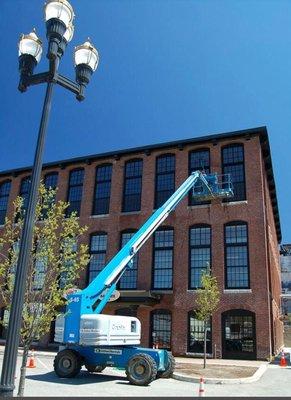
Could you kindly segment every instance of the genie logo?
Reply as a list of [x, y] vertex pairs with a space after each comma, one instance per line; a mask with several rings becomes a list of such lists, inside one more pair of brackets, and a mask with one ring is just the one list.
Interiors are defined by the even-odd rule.
[[119, 323], [113, 323], [112, 326], [112, 330], [125, 330], [126, 328], [123, 324]]

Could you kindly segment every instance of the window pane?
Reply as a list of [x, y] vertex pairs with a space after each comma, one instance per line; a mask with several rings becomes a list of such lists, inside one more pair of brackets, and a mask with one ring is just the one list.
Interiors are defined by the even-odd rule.
[[97, 234], [91, 236], [90, 247], [90, 258], [88, 280], [89, 278], [89, 283], [94, 279], [103, 268], [105, 265], [106, 260], [107, 240], [107, 234]]
[[152, 341], [151, 345], [156, 345], [160, 348], [169, 350], [171, 346], [171, 327], [172, 321], [171, 314], [165, 310], [165, 311], [161, 310], [157, 310], [152, 313], [151, 323], [152, 327]]
[[111, 185], [112, 169], [112, 165], [97, 166], [96, 173], [95, 199], [94, 202], [93, 211], [93, 215], [109, 214], [110, 199]]
[[50, 189], [56, 189], [57, 185], [58, 177], [58, 173], [50, 173], [52, 174], [47, 174], [45, 177], [44, 184], [46, 189], [52, 188]]
[[173, 244], [174, 246], [173, 237], [174, 232], [171, 228], [171, 230], [167, 229], [168, 230], [160, 230], [155, 232], [154, 239], [154, 256], [153, 287], [156, 289], [172, 289], [173, 259]]
[[234, 192], [234, 196], [229, 199], [225, 199], [224, 201], [232, 201], [245, 200], [246, 196], [245, 186], [244, 165], [244, 151], [242, 145], [238, 145], [234, 146], [228, 146], [222, 149], [222, 168], [223, 174], [230, 174]]
[[70, 204], [66, 211], [66, 216], [69, 216], [72, 212], [76, 212], [76, 213], [78, 217], [80, 213], [82, 196], [83, 186], [84, 171], [85, 170], [81, 169], [79, 170], [75, 170], [70, 172], [69, 187], [68, 194], [68, 198], [67, 200]]
[[198, 227], [196, 228], [191, 228], [190, 231], [190, 289], [195, 289], [201, 287], [201, 281], [202, 273], [208, 269], [206, 268], [211, 268], [211, 227]]
[[236, 225], [229, 225], [225, 226], [225, 242], [226, 264], [226, 284], [227, 288], [249, 288], [249, 266], [248, 259], [247, 228], [247, 224], [238, 224]]
[[[209, 172], [210, 174], [210, 154], [209, 150], [196, 150], [198, 151], [194, 151], [190, 152], [190, 158], [189, 162], [190, 162], [189, 168], [190, 172], [191, 173], [198, 170], [203, 171], [208, 174]], [[195, 205], [208, 204], [211, 202], [209, 201], [196, 201], [192, 194], [192, 189], [189, 193], [189, 205]], [[194, 186], [194, 193], [195, 191], [195, 186], [197, 186], [197, 189], [200, 193], [201, 189], [201, 185], [198, 181]]]
[[[188, 343], [188, 348], [189, 352], [198, 353], [204, 353], [204, 321], [201, 321], [195, 318], [195, 314], [191, 311], [189, 314], [189, 320]], [[208, 321], [206, 331], [206, 352], [209, 354], [213, 353], [212, 352], [211, 327], [211, 323]]]
[[125, 166], [124, 194], [123, 195], [123, 212], [138, 211], [140, 210], [141, 206], [142, 178], [142, 174], [143, 162], [142, 160], [134, 160], [132, 161], [128, 161]]
[[9, 181], [1, 184], [0, 185], [0, 225], [4, 224], [6, 215], [9, 197], [10, 190], [11, 186], [11, 182]]
[[156, 180], [155, 201], [155, 208], [159, 207], [174, 193], [175, 187], [175, 155], [164, 155], [166, 156], [161, 156], [157, 158], [156, 163]]
[[[138, 258], [138, 254], [136, 254], [133, 258], [132, 260], [133, 264], [131, 268], [127, 269], [123, 275], [122, 276], [119, 282], [119, 288], [122, 289], [136, 289], [137, 287], [137, 278]], [[123, 232], [121, 236], [121, 247], [122, 247], [134, 236], [135, 232]]]

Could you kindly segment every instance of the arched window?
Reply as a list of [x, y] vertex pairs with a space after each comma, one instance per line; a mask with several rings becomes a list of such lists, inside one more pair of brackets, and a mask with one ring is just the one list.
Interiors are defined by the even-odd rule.
[[248, 240], [248, 234], [247, 223], [239, 221], [226, 224], [224, 227], [225, 255], [225, 287], [228, 289], [246, 289], [250, 287], [249, 270]]
[[207, 225], [196, 225], [189, 228], [189, 252], [190, 258], [189, 269], [189, 289], [196, 289], [201, 287], [201, 278], [203, 271], [206, 271], [208, 267], [211, 268], [211, 227]]
[[[190, 311], [188, 314], [188, 352], [195, 353], [204, 353], [204, 331], [205, 325], [204, 321], [197, 320], [195, 311]], [[206, 326], [206, 351], [208, 354], [212, 354], [212, 334], [211, 319]]]
[[93, 215], [100, 215], [109, 213], [110, 199], [111, 186], [112, 172], [112, 164], [105, 164], [97, 167], [96, 170], [96, 175], [95, 192], [93, 210]]
[[90, 244], [90, 261], [88, 269], [88, 283], [90, 283], [98, 274], [102, 269], [105, 265], [106, 260], [107, 242], [107, 234], [104, 232], [97, 232], [91, 235]]
[[[203, 171], [208, 174], [210, 173], [210, 153], [209, 149], [200, 149], [192, 151], [189, 154], [189, 171], [190, 175], [193, 172], [198, 170]], [[192, 193], [192, 189], [189, 193], [189, 205], [195, 205], [208, 204], [211, 202], [209, 201], [198, 201], [193, 198]], [[198, 182], [193, 188], [195, 194], [195, 186], [199, 186], [197, 189], [201, 190], [201, 184]]]
[[244, 159], [244, 148], [242, 144], [232, 144], [222, 148], [222, 174], [230, 174], [234, 192], [234, 196], [224, 200], [225, 201], [238, 201], [246, 199], [245, 174]]
[[[119, 289], [123, 290], [126, 289], [135, 289], [137, 288], [137, 284], [138, 262], [138, 254], [137, 254], [132, 258], [133, 263], [132, 267], [126, 270], [119, 281], [118, 284]], [[132, 230], [128, 230], [126, 231], [121, 232], [121, 247], [122, 247], [132, 238], [136, 231]]]
[[233, 309], [222, 313], [222, 352], [223, 358], [240, 359], [256, 359], [256, 338], [255, 315], [253, 312], [247, 310], [237, 309]]
[[123, 203], [122, 210], [124, 212], [139, 211], [141, 207], [142, 179], [143, 165], [143, 160], [141, 159], [128, 160], [125, 165], [124, 178]]
[[11, 181], [7, 181], [0, 183], [0, 225], [4, 224], [7, 211], [8, 202], [11, 186]]
[[70, 216], [72, 212], [76, 212], [77, 216], [81, 215], [80, 214], [81, 205], [83, 188], [84, 170], [82, 167], [81, 169], [77, 169], [70, 171], [69, 184], [67, 200], [70, 204], [66, 211], [66, 216]]
[[158, 156], [156, 160], [156, 166], [155, 189], [155, 208], [159, 207], [174, 193], [175, 189], [175, 155], [171, 154], [163, 154], [165, 155]]
[[158, 309], [160, 310], [155, 310], [151, 312], [151, 335], [150, 339], [151, 341], [150, 346], [156, 345], [159, 348], [161, 348], [169, 350], [171, 347], [171, 340], [172, 318], [171, 311], [163, 309]]
[[174, 232], [173, 228], [161, 228], [155, 232], [153, 241], [154, 245], [153, 254], [153, 270], [152, 285], [153, 289], [172, 289], [173, 267], [173, 259], [174, 237]]

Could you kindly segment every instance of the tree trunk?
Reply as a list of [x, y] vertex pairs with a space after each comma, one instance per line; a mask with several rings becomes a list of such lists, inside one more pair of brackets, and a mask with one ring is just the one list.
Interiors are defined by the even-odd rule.
[[207, 352], [206, 345], [206, 341], [207, 327], [207, 323], [208, 322], [204, 321], [204, 361], [203, 368], [206, 368], [206, 350]]
[[20, 370], [20, 377], [17, 396], [19, 397], [23, 397], [24, 393], [25, 382], [26, 372], [26, 368], [28, 356], [29, 348], [28, 346], [24, 346], [22, 358], [22, 364]]

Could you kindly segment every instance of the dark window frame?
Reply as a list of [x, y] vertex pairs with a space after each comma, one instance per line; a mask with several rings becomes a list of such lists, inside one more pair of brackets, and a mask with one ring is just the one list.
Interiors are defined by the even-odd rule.
[[[0, 183], [0, 190], [3, 185], [9, 184], [9, 188], [8, 195], [1, 195], [0, 193], [0, 200], [4, 198], [6, 199], [6, 209], [4, 210], [0, 210], [0, 213], [3, 212], [3, 216], [0, 220], [0, 225], [2, 225], [5, 223], [5, 219], [7, 215], [7, 213], [9, 202], [10, 195], [12, 184], [12, 183], [11, 179], [7, 179], [1, 182]], [[3, 218], [3, 221], [2, 219]]]
[[[239, 220], [235, 220], [224, 224], [224, 282], [225, 288], [226, 290], [231, 289], [237, 290], [242, 289], [249, 289], [251, 288], [250, 281], [250, 266], [249, 245], [249, 240], [248, 223], [245, 221]], [[227, 249], [228, 245], [230, 247], [234, 247], [245, 246], [247, 250], [247, 266], [248, 282], [247, 286], [233, 286], [229, 287], [227, 281]], [[240, 226], [238, 225], [245, 226], [246, 226], [246, 236], [247, 242], [245, 243], [226, 243], [226, 228], [229, 226]]]
[[[151, 284], [152, 290], [157, 290], [162, 291], [173, 290], [174, 267], [174, 258], [175, 238], [174, 227], [168, 226], [162, 226], [156, 230], [153, 236], [152, 255], [152, 269]], [[160, 288], [155, 286], [155, 251], [157, 250], [172, 250], [172, 267], [171, 265], [172, 274], [171, 287], [164, 288]], [[173, 233], [173, 244], [172, 246], [164, 247], [156, 247], [155, 244], [155, 237], [156, 233], [161, 231], [172, 231]], [[168, 271], [171, 268], [167, 268]]]
[[[51, 171], [53, 172], [49, 172], [44, 175], [44, 179], [43, 180], [44, 186], [45, 186], [47, 190], [49, 187], [54, 190], [57, 188], [58, 181], [58, 177], [59, 173], [55, 171]], [[55, 176], [57, 177], [55, 186], [47, 186], [46, 181], [48, 177], [52, 177], [50, 176]]]
[[[104, 231], [95, 231], [97, 232], [92, 232], [90, 235], [89, 249], [89, 253], [90, 259], [87, 268], [87, 278], [86, 276], [87, 285], [88, 285], [97, 277], [94, 277], [91, 281], [90, 278], [90, 272], [91, 272], [90, 268], [91, 260], [91, 256], [94, 254], [105, 254], [104, 260], [104, 266], [105, 266], [107, 261], [108, 241], [108, 233]], [[93, 237], [98, 236], [102, 236], [105, 235], [106, 237], [106, 250], [96, 250], [92, 251], [91, 249], [92, 247], [92, 243]]]
[[169, 315], [171, 319], [171, 324], [169, 332], [170, 332], [170, 347], [160, 347], [159, 345], [159, 348], [170, 350], [172, 346], [172, 340], [173, 334], [172, 336], [173, 319], [171, 310], [162, 308], [158, 308], [160, 309], [155, 309], [150, 312], [150, 324], [149, 341], [149, 345], [151, 348], [155, 344], [153, 340], [153, 336], [154, 320], [154, 316], [157, 315]]
[[[209, 174], [211, 173], [211, 153], [210, 148], [208, 148], [202, 147], [204, 148], [193, 149], [195, 150], [190, 150], [188, 154], [188, 169], [189, 175], [196, 170], [204, 171], [204, 168], [198, 168], [194, 170], [191, 166], [191, 155], [195, 153], [204, 152], [208, 152], [209, 164], [206, 168], [206, 173]], [[199, 205], [206, 205], [211, 204], [211, 200], [199, 201], [200, 200], [196, 201], [192, 198], [192, 193], [193, 189], [190, 190], [188, 197], [188, 206], [193, 207]]]
[[[246, 181], [245, 162], [245, 151], [244, 144], [242, 143], [232, 143], [230, 144], [224, 145], [221, 149], [221, 166], [222, 174], [226, 174], [225, 169], [227, 167], [242, 165], [243, 175], [244, 178], [243, 183], [243, 188], [244, 194], [243, 198], [241, 198], [237, 199], [232, 197], [221, 200], [226, 203], [229, 202], [246, 201], [247, 199]], [[225, 149], [231, 148], [235, 148], [233, 147], [241, 147], [242, 149], [243, 160], [241, 161], [234, 162], [230, 163], [224, 162], [224, 157], [223, 153]], [[234, 192], [234, 197], [236, 197], [235, 193]]]
[[[188, 234], [188, 290], [196, 290], [202, 287], [192, 287], [191, 284], [191, 249], [194, 248], [210, 248], [210, 272], [212, 268], [212, 226], [208, 224], [194, 224], [189, 227]], [[210, 228], [210, 244], [208, 245], [201, 245], [197, 246], [191, 245], [191, 230], [197, 228]]]
[[[222, 349], [222, 357], [227, 359], [231, 358], [242, 359], [253, 359], [253, 360], [257, 359], [257, 341], [256, 318], [256, 313], [247, 309], [230, 309], [222, 312], [221, 317]], [[233, 352], [226, 349], [226, 341], [225, 326], [226, 320], [228, 316], [245, 317], [251, 317], [252, 321], [253, 341], [254, 351], [249, 353], [241, 352], [242, 357], [239, 357], [239, 354], [234, 354]]]
[[[23, 199], [23, 206], [21, 208], [21, 212], [17, 214], [15, 218], [15, 222], [17, 223], [20, 217], [20, 213], [22, 215], [26, 212], [29, 194], [30, 192], [31, 182], [32, 177], [31, 175], [27, 175], [21, 179], [19, 190], [19, 197], [22, 197]], [[23, 186], [25, 181], [31, 181], [28, 183], [27, 184], [28, 186], [26, 191], [23, 191]], [[27, 195], [23, 198], [23, 194], [25, 195]]]
[[[108, 215], [110, 210], [111, 193], [112, 183], [113, 166], [112, 163], [102, 163], [104, 164], [97, 165], [95, 169], [95, 178], [94, 195], [92, 211], [92, 215]], [[97, 198], [96, 196], [96, 192], [98, 184], [107, 183], [105, 182], [110, 182], [110, 186], [109, 195], [110, 196]], [[97, 181], [97, 176], [99, 167], [100, 168], [107, 167], [111, 166], [111, 174], [110, 179], [103, 180]], [[96, 207], [97, 209], [96, 203], [98, 199], [107, 199], [108, 203], [107, 205], [108, 211], [107, 213], [97, 213], [96, 211]]]
[[[196, 317], [196, 311], [194, 310], [189, 310], [187, 314], [187, 351], [190, 353], [199, 354], [203, 354], [204, 352], [205, 351], [200, 352], [196, 352], [191, 350], [190, 345], [190, 339], [191, 317], [194, 317], [195, 320], [199, 320]], [[212, 320], [211, 316], [209, 320], [210, 324], [210, 347], [211, 351], [207, 351], [207, 354], [213, 354], [212, 343], [213, 339], [212, 324]]]
[[[80, 200], [78, 200], [79, 204], [78, 206], [78, 210], [72, 210], [71, 212], [71, 204], [70, 205], [66, 210], [66, 217], [69, 217], [72, 212], [77, 211], [77, 217], [79, 217], [81, 213], [81, 209], [83, 196], [83, 190], [85, 173], [85, 169], [81, 167], [82, 168], [76, 168], [69, 171], [69, 176], [67, 194], [67, 202], [69, 202], [70, 204], [69, 194], [70, 196], [70, 189], [73, 187], [82, 187], [81, 196]], [[76, 184], [72, 185], [70, 181], [71, 181], [71, 179], [72, 173], [77, 172], [79, 171], [83, 171], [83, 173], [82, 184]]]
[[[174, 186], [172, 193], [171, 193], [172, 195], [175, 191], [176, 186], [175, 182], [176, 176], [176, 157], [175, 153], [165, 153], [156, 157], [155, 170], [155, 186], [154, 205], [154, 209], [158, 208], [164, 204], [164, 200], [160, 205], [158, 202], [158, 178], [159, 176], [169, 174], [173, 174], [173, 178]], [[168, 171], [158, 172], [158, 164], [159, 160], [170, 156], [173, 157], [174, 161], [174, 169]], [[165, 201], [168, 200], [168, 199], [170, 195], [168, 195]], [[168, 192], [171, 192], [169, 189]], [[163, 192], [161, 191], [159, 191], [159, 192]]]
[[[123, 276], [124, 278], [124, 273], [118, 282], [117, 285], [118, 290], [137, 290], [138, 280], [138, 253], [133, 257], [137, 257], [136, 261], [137, 265], [135, 269], [129, 269], [126, 271], [136, 271], [136, 284], [134, 288], [130, 287], [122, 287], [121, 289], [121, 283]], [[121, 250], [122, 246], [122, 235], [125, 234], [129, 234], [133, 233], [134, 234], [138, 231], [135, 229], [127, 229], [122, 231], [121, 230], [120, 235], [119, 247]], [[131, 240], [130, 238], [129, 240]]]
[[[134, 159], [127, 160], [124, 165], [123, 189], [122, 202], [122, 211], [123, 213], [132, 212], [137, 212], [141, 210], [142, 190], [143, 169], [143, 159], [141, 158], [132, 158]], [[136, 209], [128, 210], [126, 206], [126, 196], [130, 196], [126, 194], [126, 185], [128, 181], [139, 178], [140, 180], [140, 192], [136, 195], [139, 195], [139, 207]], [[139, 175], [130, 176], [126, 176], [127, 171], [126, 170], [127, 166], [131, 163], [135, 163], [133, 162], [141, 162], [141, 174]]]

